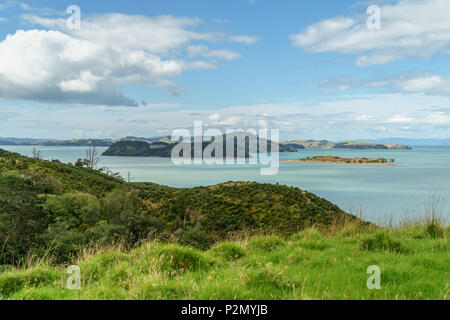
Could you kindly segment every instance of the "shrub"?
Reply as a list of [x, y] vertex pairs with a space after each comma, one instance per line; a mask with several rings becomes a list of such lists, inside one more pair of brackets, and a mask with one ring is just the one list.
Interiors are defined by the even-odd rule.
[[213, 247], [210, 251], [213, 255], [218, 256], [223, 259], [228, 260], [237, 260], [245, 256], [245, 249], [240, 246], [234, 243], [230, 242], [225, 242], [217, 245]]
[[251, 248], [262, 249], [262, 250], [271, 251], [284, 246], [287, 244], [284, 240], [277, 236], [257, 236], [259, 237], [255, 237], [250, 240], [249, 245]]
[[41, 285], [51, 284], [55, 282], [59, 277], [59, 273], [57, 271], [48, 269], [34, 269], [30, 270], [21, 271], [16, 273], [6, 273], [0, 274], [0, 296], [3, 295], [8, 296], [15, 292], [16, 292], [25, 287], [37, 287]]
[[428, 224], [427, 225], [425, 231], [428, 236], [435, 239], [444, 237], [445, 231], [443, 227], [436, 223], [430, 223]]
[[198, 225], [194, 227], [189, 227], [182, 231], [178, 233], [178, 242], [183, 245], [191, 246], [198, 249], [205, 250], [210, 247], [212, 242], [211, 238], [207, 235], [205, 231], [201, 230], [201, 227]]
[[314, 228], [308, 228], [291, 236], [291, 240], [296, 241], [298, 241], [302, 239], [319, 240], [323, 239], [324, 238], [323, 236], [318, 229]]
[[397, 240], [393, 240], [388, 232], [384, 231], [381, 231], [370, 237], [363, 240], [362, 244], [362, 248], [369, 251], [382, 250], [399, 253], [403, 253], [406, 251], [401, 242]]
[[111, 269], [116, 265], [123, 262], [131, 262], [131, 257], [125, 253], [118, 251], [114, 251], [110, 251], [104, 252], [98, 254], [92, 259], [88, 263], [84, 263], [80, 266], [81, 270], [81, 276], [84, 278], [99, 278]]
[[161, 267], [162, 271], [173, 271], [178, 272], [182, 271], [186, 272], [198, 270], [205, 270], [209, 268], [212, 262], [206, 258], [202, 253], [190, 248], [182, 247], [175, 245], [170, 245], [168, 246], [163, 246], [159, 248], [153, 253], [156, 257], [160, 259]]

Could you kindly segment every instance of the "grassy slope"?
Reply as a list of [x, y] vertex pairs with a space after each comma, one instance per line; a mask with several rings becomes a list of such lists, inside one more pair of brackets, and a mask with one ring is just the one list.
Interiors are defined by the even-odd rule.
[[[126, 252], [118, 248], [83, 254], [75, 263], [81, 268], [82, 290], [78, 292], [65, 289], [66, 277], [63, 267], [49, 267], [43, 262], [34, 267], [20, 270], [11, 270], [0, 275], [0, 293], [4, 299], [448, 299], [450, 274], [449, 265], [448, 230], [443, 237], [430, 238], [423, 227], [414, 227], [397, 230], [360, 231], [352, 225], [325, 236], [314, 229], [309, 229], [283, 240], [275, 236], [256, 237], [245, 240], [220, 243], [207, 252], [203, 252], [173, 244], [148, 243], [137, 249]], [[365, 271], [369, 265], [378, 265], [381, 269], [381, 290], [367, 290], [366, 283], [368, 276]]]
[[[337, 217], [346, 217], [350, 226], [337, 226], [330, 236], [323, 237], [314, 232], [293, 236], [284, 240], [270, 237], [219, 244], [205, 253], [173, 244], [148, 243], [140, 248], [126, 252], [117, 248], [84, 255], [77, 261], [70, 261], [82, 267], [83, 289], [80, 293], [82, 299], [181, 299], [185, 298], [204, 299], [232, 299], [375, 298], [426, 298], [447, 299], [449, 272], [448, 231], [444, 237], [434, 239], [426, 235], [423, 228], [396, 230], [389, 236], [380, 231], [366, 230], [374, 226], [365, 225], [327, 201], [296, 188], [252, 183], [229, 183], [211, 187], [188, 189], [174, 189], [151, 184], [128, 184], [120, 180], [92, 170], [65, 165], [58, 162], [39, 161], [0, 150], [0, 169], [3, 179], [11, 174], [24, 177], [33, 192], [63, 194], [76, 191], [89, 193], [101, 199], [116, 189], [138, 192], [145, 212], [165, 219], [167, 231], [174, 231], [184, 224], [200, 224], [203, 229], [226, 237], [244, 226], [260, 229], [284, 231], [285, 236], [310, 224], [330, 224]], [[78, 293], [65, 289], [65, 266], [51, 266], [44, 258], [40, 263], [18, 269], [0, 265], [0, 296], [6, 299], [78, 299]], [[382, 269], [382, 291], [369, 291], [366, 287], [366, 267], [377, 263]], [[8, 202], [13, 194], [20, 198], [23, 189], [12, 183], [2, 185], [9, 194], [0, 194], [0, 198]], [[358, 233], [352, 223], [367, 231]]]

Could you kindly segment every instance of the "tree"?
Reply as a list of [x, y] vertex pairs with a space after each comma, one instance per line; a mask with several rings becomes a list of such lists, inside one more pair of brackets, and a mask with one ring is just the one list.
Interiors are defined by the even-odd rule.
[[100, 160], [96, 147], [94, 146], [95, 147], [91, 147], [86, 151], [86, 155], [84, 160], [83, 161], [84, 166], [91, 169], [95, 169], [97, 166]]
[[33, 148], [32, 153], [33, 160], [34, 159], [41, 160], [43, 159], [43, 155], [42, 151], [36, 148]]
[[132, 183], [130, 182], [134, 179], [131, 177], [131, 174], [129, 170], [127, 173], [127, 182], [130, 183]]

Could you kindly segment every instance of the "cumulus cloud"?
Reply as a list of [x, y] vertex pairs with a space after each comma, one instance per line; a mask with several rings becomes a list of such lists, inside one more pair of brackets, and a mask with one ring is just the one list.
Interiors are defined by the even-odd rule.
[[381, 5], [381, 29], [368, 29], [367, 24], [368, 15], [362, 15], [358, 17], [335, 17], [310, 25], [303, 32], [289, 36], [293, 45], [312, 53], [325, 52], [334, 52], [359, 55], [356, 61], [357, 66], [368, 66], [378, 64], [383, 64], [397, 60], [411, 57], [420, 58], [429, 58], [434, 54], [438, 52], [446, 53], [450, 44], [450, 21], [447, 16], [450, 11], [450, 2], [446, 0], [403, 0], [393, 4]]
[[172, 80], [187, 70], [212, 69], [217, 67], [216, 62], [202, 60], [206, 58], [230, 60], [237, 58], [238, 54], [225, 49], [211, 50], [205, 46], [197, 54], [201, 60], [189, 61], [180, 56], [184, 48], [198, 41], [216, 41], [216, 35], [194, 31], [201, 21], [199, 18], [164, 16], [153, 17], [139, 16], [131, 16], [120, 14], [106, 14], [83, 18], [81, 30], [68, 30], [65, 19], [57, 18], [44, 18], [33, 15], [24, 15], [23, 19], [29, 24], [38, 25], [45, 30], [19, 30], [7, 36], [0, 44], [0, 60], [9, 62], [0, 64], [0, 97], [11, 99], [20, 99], [53, 102], [121, 106], [137, 106], [139, 103], [123, 94], [119, 85], [134, 84], [163, 87], [173, 94], [178, 95], [183, 91]]

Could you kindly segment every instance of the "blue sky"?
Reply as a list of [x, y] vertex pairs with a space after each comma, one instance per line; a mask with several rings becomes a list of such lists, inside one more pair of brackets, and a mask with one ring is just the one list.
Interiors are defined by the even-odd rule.
[[[0, 0], [0, 136], [52, 138], [115, 138], [128, 135], [153, 136], [170, 134], [174, 129], [191, 127], [194, 121], [202, 120], [206, 126], [222, 129], [278, 128], [282, 138], [346, 140], [393, 137], [428, 138], [448, 138], [450, 131], [450, 82], [448, 56], [450, 52], [450, 3], [444, 0], [364, 1], [302, 1], [240, 0], [218, 1], [205, 0], [153, 1], [26, 1]], [[68, 29], [66, 7], [76, 4], [81, 10], [81, 30]], [[366, 11], [370, 5], [378, 5], [381, 28], [371, 29], [366, 25], [370, 15]]]

